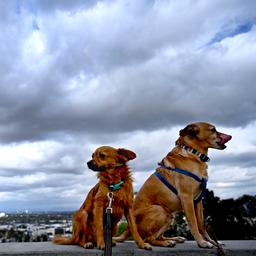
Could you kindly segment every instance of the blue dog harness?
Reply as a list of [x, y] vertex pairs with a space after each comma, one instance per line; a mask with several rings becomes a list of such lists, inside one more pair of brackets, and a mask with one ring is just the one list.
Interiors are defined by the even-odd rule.
[[[198, 176], [188, 171], [182, 169], [170, 167], [167, 167], [161, 164], [158, 164], [160, 167], [171, 171], [177, 172], [190, 177], [200, 183], [200, 185], [201, 193], [194, 199], [194, 203], [196, 204], [202, 200], [205, 196], [206, 192], [207, 180], [207, 178], [201, 178]], [[176, 188], [165, 179], [159, 172], [155, 172], [154, 175], [169, 189], [175, 194], [178, 196], [178, 192]]]

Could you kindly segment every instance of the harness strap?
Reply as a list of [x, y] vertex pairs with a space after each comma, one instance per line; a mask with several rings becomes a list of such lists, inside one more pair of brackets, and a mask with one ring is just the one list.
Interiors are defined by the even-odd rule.
[[[207, 179], [205, 178], [201, 178], [198, 176], [188, 171], [182, 169], [170, 167], [167, 167], [159, 163], [159, 166], [162, 168], [173, 171], [177, 172], [190, 177], [200, 183], [200, 187], [201, 191], [200, 195], [196, 198], [194, 199], [194, 203], [198, 203], [199, 202], [204, 198], [206, 193]], [[154, 175], [159, 178], [162, 182], [164, 184], [174, 193], [178, 196], [178, 192], [177, 192], [176, 188], [167, 181], [159, 172], [155, 172]]]
[[159, 172], [155, 172], [154, 175], [159, 178], [159, 180], [171, 190], [174, 194], [178, 195], [178, 193], [176, 189], [177, 188], [173, 188], [175, 187], [169, 183]]
[[179, 168], [167, 167], [161, 164], [157, 164], [162, 168], [163, 168], [173, 171], [177, 172], [190, 177], [194, 179], [199, 182], [201, 182], [203, 178], [202, 179], [196, 175], [190, 172]]

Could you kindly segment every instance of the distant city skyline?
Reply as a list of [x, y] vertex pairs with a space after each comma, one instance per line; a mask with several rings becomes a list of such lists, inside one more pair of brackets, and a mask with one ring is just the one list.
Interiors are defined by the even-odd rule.
[[256, 74], [255, 70], [256, 62], [256, 1], [213, 1], [143, 0], [139, 1], [117, 0], [36, 1], [10, 0], [0, 2], [0, 56], [0, 212], [13, 211], [45, 211], [49, 210], [72, 211], [79, 208], [88, 192], [97, 181], [96, 174], [87, 168], [86, 163], [95, 149], [102, 145], [128, 148], [138, 155], [130, 164], [134, 179], [134, 190], [138, 191], [146, 179], [156, 168], [157, 164], [174, 145], [180, 130], [190, 123], [196, 121], [206, 121], [214, 124], [219, 131], [229, 134], [233, 137], [224, 151], [209, 150], [209, 179], [208, 188], [221, 198], [236, 198], [245, 194], [256, 195], [256, 111]]
[[0, 217], [0, 243], [13, 242], [42, 242], [51, 241], [55, 234], [72, 234], [72, 213], [57, 213], [9, 213], [4, 216]]

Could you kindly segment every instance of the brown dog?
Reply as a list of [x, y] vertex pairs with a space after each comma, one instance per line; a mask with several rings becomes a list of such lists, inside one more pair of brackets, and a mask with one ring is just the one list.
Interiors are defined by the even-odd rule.
[[77, 244], [86, 248], [92, 248], [96, 244], [98, 249], [105, 249], [104, 230], [104, 213], [109, 203], [108, 194], [111, 190], [113, 194], [112, 213], [112, 236], [117, 232], [117, 224], [121, 219], [124, 213], [126, 218], [132, 235], [138, 246], [144, 249], [151, 249], [150, 245], [144, 242], [138, 233], [132, 212], [133, 196], [133, 190], [131, 174], [127, 166], [127, 162], [135, 158], [136, 154], [130, 150], [124, 149], [116, 149], [112, 147], [104, 146], [99, 148], [93, 153], [92, 158], [87, 164], [89, 168], [98, 173], [99, 182], [90, 190], [82, 206], [73, 216], [73, 235], [69, 238], [58, 236], [54, 237], [54, 243], [61, 244]]
[[[185, 240], [180, 237], [174, 238], [164, 238], [163, 234], [169, 227], [173, 218], [173, 213], [183, 210], [189, 225], [192, 234], [197, 242], [199, 247], [210, 248], [218, 244], [211, 239], [206, 230], [204, 223], [202, 200], [201, 199], [205, 190], [206, 182], [208, 176], [206, 163], [209, 159], [207, 155], [209, 148], [222, 149], [226, 148], [225, 143], [231, 139], [231, 136], [218, 132], [214, 126], [210, 124], [201, 122], [191, 124], [180, 131], [180, 136], [176, 142], [176, 147], [164, 157], [155, 173], [148, 178], [136, 196], [133, 206], [136, 222], [139, 233], [144, 240], [152, 245], [161, 246], [174, 246], [176, 242], [182, 242]], [[128, 229], [116, 240], [120, 242], [126, 239], [129, 234]]]

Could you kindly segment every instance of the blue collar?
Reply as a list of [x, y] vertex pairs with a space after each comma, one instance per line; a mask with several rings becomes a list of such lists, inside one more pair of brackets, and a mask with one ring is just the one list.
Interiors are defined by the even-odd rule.
[[[207, 178], [202, 178], [186, 170], [180, 169], [179, 168], [167, 167], [166, 166], [159, 163], [158, 165], [162, 168], [172, 171], [174, 171], [190, 177], [194, 179], [195, 180], [200, 183], [201, 194], [193, 201], [198, 202], [203, 198], [205, 198], [207, 182]], [[173, 186], [158, 173], [155, 175], [171, 190], [177, 195], [178, 194], [176, 189]], [[159, 177], [161, 176], [161, 178]]]
[[110, 190], [113, 191], [119, 190], [124, 184], [124, 182], [122, 179], [121, 181], [115, 184], [110, 184], [109, 187]]

